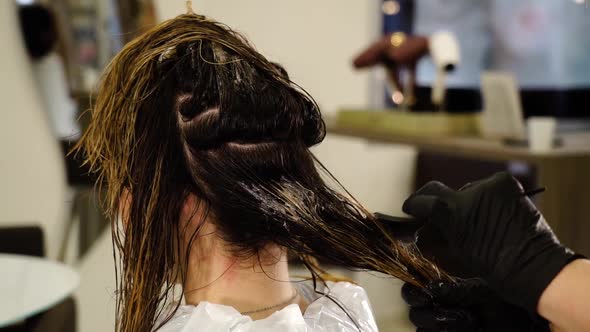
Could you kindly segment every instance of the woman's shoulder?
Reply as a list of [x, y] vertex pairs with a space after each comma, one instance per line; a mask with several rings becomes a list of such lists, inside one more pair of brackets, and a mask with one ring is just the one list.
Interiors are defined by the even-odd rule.
[[308, 331], [360, 331], [378, 331], [369, 299], [365, 290], [361, 286], [351, 282], [342, 281], [340, 282], [332, 282], [328, 281], [321, 291], [319, 289], [320, 294], [308, 307], [304, 315], [306, 321], [308, 325], [313, 328]]
[[352, 298], [369, 300], [367, 294], [363, 287], [351, 281], [327, 281], [324, 283], [317, 282], [314, 288], [314, 283], [310, 279], [305, 281], [295, 283], [294, 285], [298, 292], [305, 300], [311, 304], [323, 298], [327, 301], [334, 297], [342, 301], [348, 300]]
[[328, 282], [324, 285], [318, 283], [315, 288], [311, 281], [294, 283], [298, 291], [310, 304], [302, 315], [298, 305], [292, 304], [274, 313], [265, 319], [253, 321], [250, 317], [241, 314], [233, 307], [206, 302], [202, 302], [195, 306], [186, 305], [180, 306], [171, 319], [158, 331], [163, 332], [225, 331], [245, 332], [274, 331], [280, 330], [286, 332], [325, 332], [364, 331], [371, 332], [378, 331], [366, 292], [361, 286], [348, 282]]

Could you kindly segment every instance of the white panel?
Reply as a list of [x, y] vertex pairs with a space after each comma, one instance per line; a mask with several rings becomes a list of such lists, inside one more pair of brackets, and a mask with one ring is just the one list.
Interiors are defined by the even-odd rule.
[[401, 205], [412, 191], [417, 151], [409, 146], [388, 144], [370, 143], [365, 140], [334, 135], [329, 135], [324, 142], [312, 150], [320, 160], [343, 185], [364, 205], [373, 212], [380, 212], [401, 215]]

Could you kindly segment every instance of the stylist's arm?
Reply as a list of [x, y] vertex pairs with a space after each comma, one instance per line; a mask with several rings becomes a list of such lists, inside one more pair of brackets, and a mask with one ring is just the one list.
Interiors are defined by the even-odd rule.
[[457, 192], [438, 182], [430, 182], [407, 199], [403, 207], [405, 213], [429, 220], [429, 226], [435, 226], [449, 242], [454, 254], [472, 267], [477, 275], [489, 283], [490, 287], [508, 301], [544, 316], [558, 329], [566, 331], [590, 331], [590, 261], [581, 258], [560, 244], [541, 214], [527, 197], [523, 197], [523, 189], [516, 179], [505, 173], [499, 173], [487, 179], [470, 184]]

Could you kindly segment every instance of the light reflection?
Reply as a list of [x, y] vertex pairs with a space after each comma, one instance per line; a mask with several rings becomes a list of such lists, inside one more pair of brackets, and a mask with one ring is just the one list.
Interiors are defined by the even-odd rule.
[[407, 35], [403, 32], [396, 32], [391, 35], [390, 40], [392, 46], [396, 48], [402, 45], [406, 39]]
[[392, 101], [396, 104], [399, 105], [403, 103], [404, 99], [403, 93], [400, 91], [394, 91], [391, 96]]
[[400, 6], [398, 1], [392, 0], [388, 0], [383, 2], [382, 6], [382, 10], [384, 14], [389, 15], [394, 15], [400, 12]]

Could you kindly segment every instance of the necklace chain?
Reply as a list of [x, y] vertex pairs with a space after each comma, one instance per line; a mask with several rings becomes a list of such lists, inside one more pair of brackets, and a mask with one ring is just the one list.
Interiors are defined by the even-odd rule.
[[243, 315], [248, 315], [261, 312], [267, 311], [273, 309], [290, 304], [297, 298], [299, 294], [298, 293], [296, 288], [294, 288], [294, 290], [293, 295], [289, 299], [277, 304], [270, 306], [250, 311], [239, 312]]

